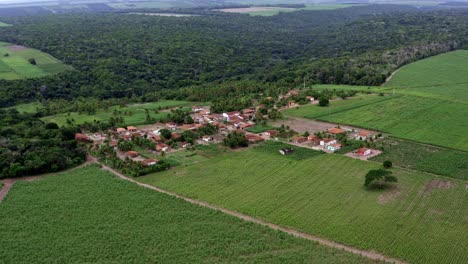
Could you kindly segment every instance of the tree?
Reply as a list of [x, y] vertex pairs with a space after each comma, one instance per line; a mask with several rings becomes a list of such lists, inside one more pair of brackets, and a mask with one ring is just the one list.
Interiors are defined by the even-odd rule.
[[304, 132], [303, 136], [306, 137], [307, 137], [311, 134], [307, 131], [305, 132]]
[[223, 144], [226, 146], [233, 148], [238, 147], [247, 147], [248, 145], [248, 141], [246, 138], [244, 133], [235, 131], [230, 133], [229, 133], [225, 139], [223, 140]]
[[376, 187], [379, 188], [383, 188], [388, 183], [392, 183], [397, 182], [397, 178], [393, 175], [392, 176], [392, 171], [387, 170], [383, 169], [377, 169], [375, 170], [370, 170], [367, 174], [366, 173], [364, 186], [368, 188]]
[[58, 125], [56, 123], [50, 122], [51, 123], [47, 123], [45, 126], [46, 129], [59, 129]]
[[387, 169], [391, 168], [393, 165], [391, 161], [389, 160], [385, 160], [383, 163], [383, 167]]
[[329, 100], [327, 98], [323, 97], [322, 97], [320, 98], [319, 99], [319, 106], [320, 106], [324, 107], [329, 105]]
[[28, 58], [28, 62], [32, 65], [36, 65], [37, 64], [35, 59], [34, 58], [30, 58], [29, 60]]
[[162, 129], [161, 128], [160, 133], [163, 138], [169, 140], [167, 139], [171, 139], [172, 134], [170, 130], [166, 129]]

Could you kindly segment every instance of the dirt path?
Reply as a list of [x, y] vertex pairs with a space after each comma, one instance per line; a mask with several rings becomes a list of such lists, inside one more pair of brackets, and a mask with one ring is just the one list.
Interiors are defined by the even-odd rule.
[[386, 78], [385, 82], [382, 84], [381, 85], [381, 86], [385, 86], [393, 77], [401, 68], [399, 68], [393, 72], [392, 73], [390, 76]]
[[57, 175], [74, 170], [84, 167], [93, 163], [97, 163], [97, 159], [89, 155], [88, 154], [86, 162], [76, 167], [66, 170], [53, 173], [49, 173], [33, 176], [28, 176], [17, 178], [13, 178], [2, 180], [3, 184], [4, 183], [3, 187], [0, 191], [0, 203], [4, 199], [12, 187], [15, 182], [20, 181], [31, 181], [36, 180], [45, 176], [52, 176]]
[[234, 211], [212, 205], [208, 203], [182, 196], [178, 194], [161, 189], [157, 187], [139, 182], [103, 164], [101, 164], [103, 169], [108, 171], [120, 178], [131, 182], [143, 187], [168, 195], [178, 198], [190, 203], [212, 209], [241, 219], [250, 222], [271, 228], [275, 230], [281, 231], [297, 237], [317, 242], [320, 244], [331, 247], [344, 250], [349, 252], [367, 257], [374, 260], [382, 261], [399, 264], [407, 263], [400, 260], [387, 257], [376, 252], [359, 249], [341, 244], [305, 233], [300, 232], [296, 230], [284, 227], [256, 218]]

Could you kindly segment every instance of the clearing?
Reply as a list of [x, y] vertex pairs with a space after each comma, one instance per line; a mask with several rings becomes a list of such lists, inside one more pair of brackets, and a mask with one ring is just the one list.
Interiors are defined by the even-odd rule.
[[468, 103], [468, 50], [458, 50], [435, 56], [411, 63], [401, 68], [396, 73], [386, 85], [387, 88], [396, 88], [397, 92], [401, 93], [447, 100], [455, 102]]
[[231, 262], [254, 263], [302, 263], [306, 262], [329, 263], [372, 263], [369, 259], [340, 250], [327, 247], [255, 224], [249, 223], [213, 210], [191, 204], [182, 200], [141, 187], [129, 182], [118, 179], [108, 172], [99, 169], [96, 164], [53, 177], [47, 177], [31, 182], [17, 182], [0, 206], [0, 237], [9, 239], [0, 239], [0, 259], [6, 263], [64, 263], [72, 261], [78, 263], [181, 263]]
[[252, 16], [271, 16], [276, 15], [282, 12], [291, 12], [303, 10], [330, 10], [350, 7], [355, 5], [353, 4], [310, 4], [303, 8], [292, 8], [276, 6], [254, 6], [242, 8], [233, 8], [219, 9], [219, 11], [230, 13], [237, 13], [248, 14]]
[[[48, 75], [55, 74], [72, 69], [71, 67], [64, 64], [50, 55], [37, 50], [4, 42], [0, 42], [0, 79], [11, 80], [40, 77]], [[31, 64], [28, 60], [31, 59], [35, 59], [36, 65]]]
[[0, 21], [0, 27], [6, 27], [11, 26], [11, 25]]
[[45, 122], [53, 122], [61, 126], [65, 125], [67, 123], [67, 119], [74, 120], [75, 124], [82, 124], [86, 122], [103, 121], [107, 121], [114, 116], [114, 112], [120, 112], [124, 118], [127, 125], [141, 125], [146, 123], [146, 108], [150, 113], [150, 117], [158, 120], [167, 116], [169, 112], [165, 111], [161, 111], [160, 109], [189, 106], [196, 103], [184, 101], [162, 100], [161, 101], [141, 104], [134, 104], [123, 107], [117, 106], [113, 106], [106, 109], [98, 109], [95, 114], [80, 113], [76, 112], [58, 114], [41, 118]]
[[451, 179], [451, 189], [435, 189], [429, 194], [425, 194], [426, 185], [439, 178], [421, 173], [397, 169], [392, 170], [399, 180], [399, 195], [394, 195], [393, 190], [381, 191], [366, 191], [363, 186], [364, 176], [370, 169], [377, 169], [380, 165], [335, 154], [317, 154], [313, 151], [302, 153], [300, 158], [283, 156], [278, 153], [279, 143], [268, 142], [265, 147], [254, 148], [240, 152], [233, 152], [202, 162], [139, 178], [139, 181], [249, 215], [263, 219], [267, 221], [355, 247], [379, 252], [389, 256], [415, 263], [465, 263], [468, 259], [465, 248], [467, 234], [466, 225], [467, 210], [465, 182]]

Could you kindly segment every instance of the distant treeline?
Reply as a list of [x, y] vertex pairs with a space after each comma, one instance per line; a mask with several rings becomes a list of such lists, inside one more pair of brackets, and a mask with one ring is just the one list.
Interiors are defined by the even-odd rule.
[[[423, 12], [409, 6], [383, 5], [372, 5], [325, 11], [301, 11], [281, 14], [270, 17], [253, 17], [240, 14], [225, 14], [220, 12], [192, 11], [207, 15], [188, 17], [167, 17], [120, 14], [77, 14], [5, 18], [4, 21], [15, 26], [0, 28], [1, 40], [42, 50], [73, 66], [75, 70], [44, 78], [13, 81], [0, 81], [0, 107], [33, 100], [56, 99], [72, 100], [78, 97], [93, 97], [101, 99], [136, 97], [146, 99], [176, 94], [196, 99], [213, 100], [206, 95], [198, 96], [197, 89], [203, 90], [207, 86], [216, 88], [226, 82], [231, 84], [242, 80], [264, 87], [272, 86], [290, 88], [302, 83], [305, 78], [311, 83], [366, 85], [379, 85], [397, 68], [412, 61], [462, 47], [467, 43], [468, 11], [449, 11]], [[186, 94], [189, 89], [194, 94]]]

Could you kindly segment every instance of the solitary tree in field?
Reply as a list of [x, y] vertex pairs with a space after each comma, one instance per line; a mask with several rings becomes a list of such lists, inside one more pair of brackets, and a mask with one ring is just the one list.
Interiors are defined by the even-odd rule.
[[383, 169], [377, 169], [375, 170], [370, 170], [367, 174], [366, 173], [364, 186], [368, 188], [372, 188], [375, 187], [380, 188], [384, 188], [387, 183], [392, 183], [397, 182], [397, 178], [393, 175], [392, 176], [392, 171], [387, 170]]
[[30, 58], [29, 60], [28, 58], [29, 63], [33, 65], [36, 65], [36, 60], [34, 58]]
[[393, 165], [391, 161], [389, 160], [385, 160], [383, 163], [383, 167], [387, 169], [391, 168]]
[[320, 106], [324, 107], [329, 105], [329, 100], [327, 98], [323, 97], [322, 97], [320, 98], [319, 99], [319, 106]]

